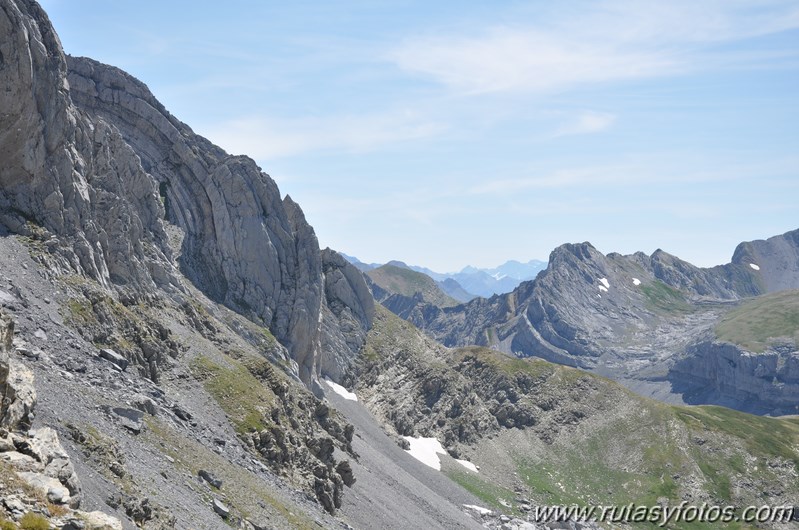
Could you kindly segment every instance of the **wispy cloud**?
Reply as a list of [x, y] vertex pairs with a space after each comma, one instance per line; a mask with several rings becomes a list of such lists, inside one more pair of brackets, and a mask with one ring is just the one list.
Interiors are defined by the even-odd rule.
[[646, 2], [627, 0], [611, 0], [563, 11], [569, 16], [526, 24], [523, 16], [517, 24], [488, 27], [469, 35], [456, 33], [410, 38], [390, 53], [389, 58], [404, 70], [425, 76], [458, 92], [472, 94], [512, 91], [542, 93], [557, 91], [583, 85], [662, 76], [689, 71], [699, 67], [697, 54], [708, 44], [749, 38], [799, 27], [799, 8], [794, 2], [773, 0], [764, 2], [733, 0]]
[[446, 129], [446, 125], [428, 119], [414, 111], [395, 111], [383, 113], [360, 115], [337, 115], [300, 118], [291, 120], [263, 117], [239, 119], [208, 127], [201, 132], [210, 139], [232, 153], [243, 153], [260, 160], [265, 160], [317, 151], [334, 150], [355, 153], [368, 152], [383, 146], [427, 138], [441, 133]]
[[609, 128], [613, 125], [616, 120], [616, 116], [610, 113], [591, 111], [585, 111], [563, 124], [554, 132], [553, 136], [557, 137], [571, 135], [588, 134], [600, 132]]
[[552, 172], [547, 174], [509, 179], [494, 180], [486, 183], [471, 187], [466, 192], [471, 195], [511, 194], [527, 190], [565, 188], [578, 186], [595, 185], [601, 186], [616, 185], [624, 183], [631, 183], [641, 179], [640, 175], [630, 171], [630, 167], [608, 167], [604, 168], [586, 168], [566, 169]]
[[[776, 159], [769, 162], [750, 163], [718, 164], [708, 167], [708, 160], [684, 152], [680, 153], [660, 153], [655, 155], [626, 157], [617, 164], [597, 165], [586, 167], [574, 167], [551, 171], [529, 171], [527, 175], [514, 178], [493, 180], [465, 188], [459, 195], [487, 195], [512, 196], [533, 190], [579, 189], [603, 194], [621, 193], [634, 188], [642, 189], [656, 185], [682, 189], [690, 185], [724, 183], [757, 179], [763, 188], [790, 187], [796, 180], [792, 178], [799, 166], [799, 158], [793, 156]], [[671, 166], [663, 160], [681, 160], [682, 164]]]

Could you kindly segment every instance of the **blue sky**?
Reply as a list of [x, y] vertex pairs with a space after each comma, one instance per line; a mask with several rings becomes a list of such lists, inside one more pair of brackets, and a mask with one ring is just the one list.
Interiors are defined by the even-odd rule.
[[321, 243], [369, 262], [396, 259], [446, 272], [468, 265], [494, 266], [508, 259], [544, 259], [559, 243], [589, 241], [605, 253], [665, 250], [704, 267], [728, 261], [737, 242], [779, 234], [799, 226], [799, 1], [771, 0], [638, 1], [418, 2], [413, 1], [261, 2], [43, 0], [67, 53], [87, 56], [120, 67], [144, 81], [174, 115], [231, 153], [251, 155], [303, 208]]

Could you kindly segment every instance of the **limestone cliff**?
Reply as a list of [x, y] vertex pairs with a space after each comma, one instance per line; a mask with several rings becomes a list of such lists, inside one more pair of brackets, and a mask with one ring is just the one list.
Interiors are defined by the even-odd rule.
[[[694, 346], [714, 340], [714, 327], [721, 317], [742, 300], [773, 291], [799, 287], [799, 234], [799, 230], [762, 241], [740, 244], [730, 264], [709, 268], [699, 268], [661, 250], [649, 256], [639, 252], [628, 256], [613, 253], [604, 255], [588, 243], [562, 245], [552, 252], [547, 269], [533, 281], [523, 283], [511, 293], [473, 301], [456, 307], [418, 313], [412, 321], [448, 346], [484, 345], [516, 356], [537, 356], [554, 362], [586, 368], [627, 382], [634, 388], [655, 395], [674, 395], [666, 379], [675, 382], [682, 370], [671, 371], [676, 361], [701, 351]], [[784, 409], [783, 404], [793, 399], [793, 389], [777, 385], [769, 389], [755, 408], [774, 412]], [[739, 396], [759, 394], [763, 389], [745, 388], [748, 378], [741, 375], [726, 382], [730, 386], [739, 385]], [[744, 401], [727, 399], [724, 403], [741, 408]], [[781, 366], [789, 353], [778, 354]], [[707, 375], [715, 382], [718, 373]]]
[[176, 283], [166, 236], [160, 221], [163, 211], [154, 183], [138, 163], [138, 158], [118, 132], [104, 122], [94, 121], [73, 105], [66, 76], [66, 60], [57, 37], [46, 15], [35, 2], [6, 0], [0, 11], [0, 34], [3, 38], [0, 84], [0, 156], [3, 161], [0, 171], [0, 221], [13, 232], [42, 235], [41, 228], [60, 237], [45, 241], [60, 267], [78, 271], [106, 285], [113, 283], [134, 288], [152, 288], [157, 284], [164, 287]]
[[[357, 353], [357, 342], [334, 340], [339, 331], [334, 320], [321, 325], [328, 305], [341, 305], [342, 300], [326, 300], [321, 251], [314, 233], [296, 202], [282, 198], [275, 182], [247, 157], [229, 155], [171, 115], [141, 82], [119, 69], [85, 58], [66, 57], [46, 15], [34, 1], [5, 0], [0, 18], [0, 29], [3, 36], [0, 148], [4, 163], [0, 171], [0, 220], [10, 231], [37, 238], [47, 250], [40, 256], [56, 274], [75, 273], [94, 279], [111, 292], [140, 298], [156, 291], [180, 297], [187, 279], [212, 299], [268, 328], [296, 360], [299, 378], [309, 386], [321, 374], [321, 344], [344, 349], [327, 354], [343, 363]], [[179, 249], [171, 249], [166, 229], [172, 224], [183, 234]], [[351, 298], [354, 313], [370, 312], [364, 296]], [[336, 377], [342, 368], [326, 360], [327, 372]], [[350, 283], [364, 283], [360, 276], [349, 274]]]

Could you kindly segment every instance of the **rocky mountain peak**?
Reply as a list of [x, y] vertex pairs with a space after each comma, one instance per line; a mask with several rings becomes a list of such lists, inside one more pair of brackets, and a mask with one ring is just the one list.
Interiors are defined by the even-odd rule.
[[758, 280], [763, 292], [774, 292], [782, 290], [799, 288], [799, 229], [761, 240], [740, 243], [736, 248], [731, 259], [731, 264], [739, 266], [748, 274], [755, 276]]
[[564, 260], [568, 261], [572, 259], [590, 260], [596, 256], [598, 252], [590, 242], [584, 242], [582, 243], [569, 243], [563, 244], [553, 250], [550, 255], [549, 261], [552, 263], [558, 261]]

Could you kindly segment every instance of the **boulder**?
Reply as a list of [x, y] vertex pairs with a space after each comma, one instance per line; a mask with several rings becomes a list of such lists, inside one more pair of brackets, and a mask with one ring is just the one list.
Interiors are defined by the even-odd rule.
[[26, 472], [21, 472], [17, 475], [32, 487], [41, 492], [46, 497], [48, 501], [54, 504], [67, 504], [71, 501], [69, 490], [60, 483], [58, 479], [38, 473]]
[[140, 410], [122, 407], [116, 407], [111, 410], [119, 418], [121, 425], [135, 434], [139, 434], [144, 427], [143, 421], [144, 413]]
[[95, 511], [91, 512], [76, 512], [84, 523], [84, 530], [123, 530], [123, 526], [120, 520], [116, 518], [99, 511]]
[[5, 380], [0, 378], [0, 428], [11, 430], [27, 430], [30, 425], [32, 413], [36, 403], [36, 394], [33, 374], [25, 365], [12, 361], [7, 364], [8, 370]]
[[201, 470], [197, 473], [200, 477], [213, 487], [218, 489], [222, 487], [223, 481], [215, 476], [211, 473], [205, 470]]
[[214, 498], [212, 502], [212, 507], [214, 511], [223, 518], [227, 518], [230, 514], [230, 508], [219, 500]]
[[123, 371], [128, 367], [129, 361], [123, 356], [111, 349], [101, 349], [99, 355], [100, 358], [107, 360], [117, 366]]
[[69, 504], [74, 507], [79, 506], [80, 501], [81, 485], [70, 459], [60, 442], [58, 435], [53, 429], [46, 427], [30, 432], [29, 451], [44, 467], [43, 473], [47, 476], [58, 480], [69, 491]]

